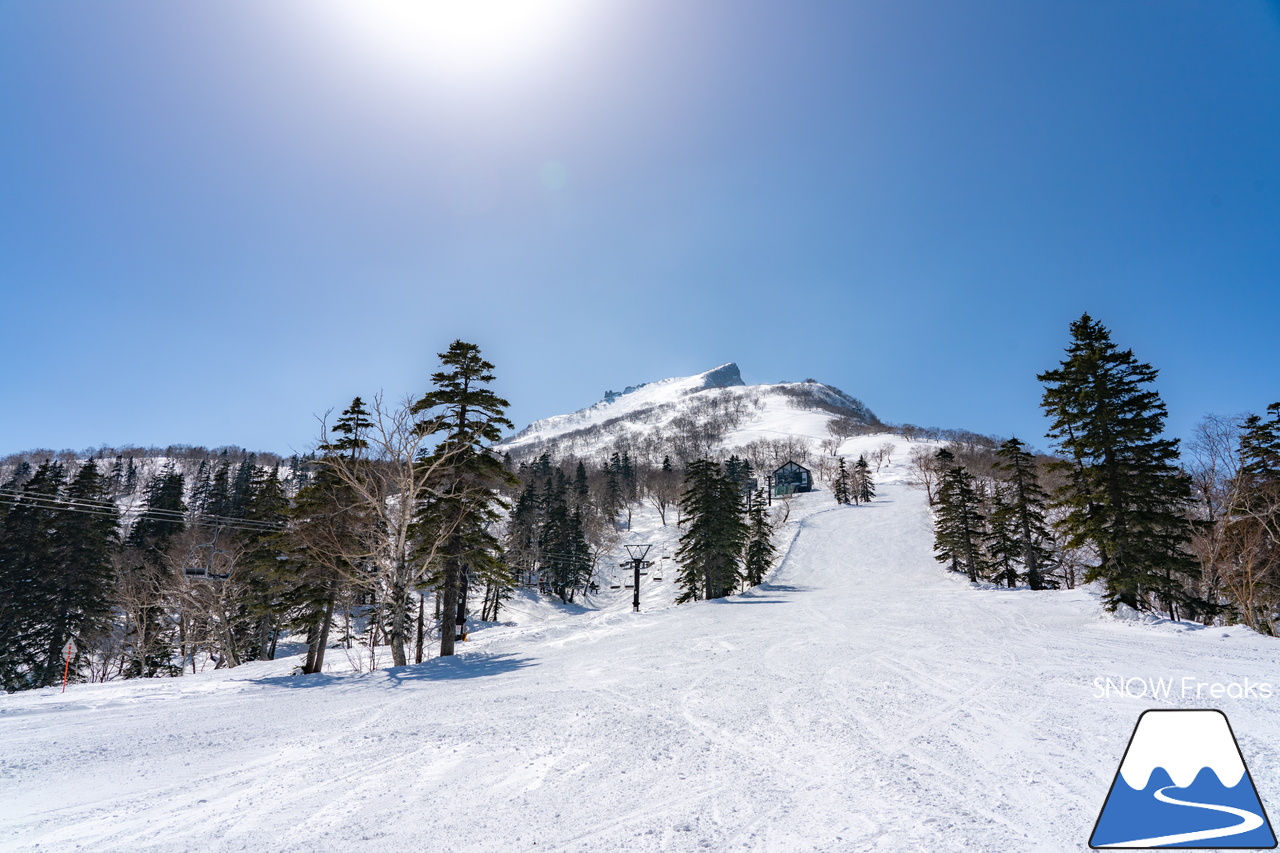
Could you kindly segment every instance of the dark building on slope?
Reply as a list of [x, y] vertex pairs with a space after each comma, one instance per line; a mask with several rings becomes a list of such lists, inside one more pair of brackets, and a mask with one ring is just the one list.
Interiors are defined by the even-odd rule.
[[810, 470], [793, 461], [789, 461], [774, 471], [772, 478], [774, 496], [779, 496], [812, 491], [812, 476]]

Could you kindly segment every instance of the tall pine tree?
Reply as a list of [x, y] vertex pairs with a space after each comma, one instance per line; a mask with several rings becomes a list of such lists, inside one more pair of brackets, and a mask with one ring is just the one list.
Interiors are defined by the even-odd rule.
[[56, 684], [63, 673], [63, 652], [69, 640], [74, 640], [76, 652], [70, 663], [70, 672], [79, 673], [85, 651], [99, 645], [111, 622], [114, 580], [111, 556], [118, 543], [119, 516], [110, 499], [110, 482], [102, 476], [92, 461], [81, 467], [66, 489], [67, 511], [61, 513], [53, 536], [51, 573], [44, 578], [49, 605], [42, 626], [45, 637], [44, 670], [36, 679], [37, 686]]
[[12, 499], [0, 535], [0, 688], [8, 692], [41, 685], [48, 654], [46, 627], [54, 598], [49, 579], [56, 571], [55, 535], [64, 512], [60, 511], [60, 500], [63, 487], [63, 469], [60, 464], [46, 460], [23, 485], [20, 494]]
[[768, 514], [765, 494], [762, 490], [758, 490], [748, 512], [748, 541], [745, 549], [743, 570], [744, 580], [748, 586], [756, 586], [762, 583], [765, 575], [771, 567], [777, 550], [772, 542], [773, 528]]
[[997, 451], [997, 468], [1003, 475], [1008, 487], [1002, 494], [1005, 502], [992, 513], [992, 526], [1002, 530], [1009, 529], [1011, 556], [1022, 564], [1024, 577], [1032, 590], [1040, 590], [1057, 585], [1046, 576], [1052, 557], [1047, 544], [1050, 540], [1046, 519], [1047, 495], [1040, 486], [1034, 458], [1023, 443], [1015, 437], [1003, 442]]
[[[487, 528], [495, 519], [500, 500], [495, 488], [518, 483], [512, 473], [486, 447], [501, 438], [502, 427], [513, 428], [504, 413], [509, 404], [486, 386], [494, 380], [493, 365], [482, 358], [478, 346], [457, 339], [440, 358], [444, 369], [431, 377], [435, 387], [412, 406], [415, 413], [434, 411], [440, 415], [426, 428], [443, 436], [426, 462], [435, 467], [433, 494], [422, 506], [424, 529], [439, 540], [441, 595], [445, 623], [441, 631], [440, 656], [453, 655], [456, 636], [465, 631], [467, 580], [470, 567], [482, 565], [492, 573], [500, 571], [500, 545]], [[461, 630], [451, 631], [451, 623]]]
[[1141, 610], [1160, 604], [1173, 618], [1194, 613], [1200, 603], [1190, 587], [1200, 572], [1188, 549], [1193, 529], [1187, 513], [1193, 497], [1190, 478], [1177, 467], [1178, 441], [1161, 437], [1167, 409], [1153, 386], [1157, 369], [1138, 361], [1131, 350], [1118, 350], [1105, 326], [1085, 314], [1071, 325], [1072, 340], [1059, 367], [1037, 377], [1046, 385], [1042, 405], [1051, 422], [1050, 436], [1068, 459], [1059, 465], [1069, 476], [1055, 498], [1066, 511], [1060, 523], [1071, 547], [1092, 546], [1098, 560], [1086, 573], [1086, 580], [1103, 580], [1107, 605], [1113, 609], [1122, 604]]
[[850, 474], [843, 457], [839, 457], [837, 473], [833, 483], [833, 496], [837, 503], [842, 505], [851, 503], [853, 499], [853, 493]]
[[939, 562], [948, 563], [952, 570], [967, 575], [970, 580], [976, 582], [984, 577], [988, 568], [984, 546], [987, 534], [986, 518], [982, 511], [982, 503], [974, 477], [962, 465], [948, 468], [939, 481], [935, 522], [935, 555]]
[[684, 589], [676, 602], [726, 597], [736, 591], [742, 579], [742, 556], [749, 537], [749, 529], [745, 519], [739, 487], [725, 475], [719, 464], [708, 460], [697, 460], [689, 465], [686, 480], [686, 490], [681, 499], [681, 512], [687, 528], [675, 555], [681, 566], [677, 581]]
[[853, 495], [856, 503], [870, 503], [875, 498], [875, 486], [865, 454], [860, 456], [854, 467], [853, 478]]

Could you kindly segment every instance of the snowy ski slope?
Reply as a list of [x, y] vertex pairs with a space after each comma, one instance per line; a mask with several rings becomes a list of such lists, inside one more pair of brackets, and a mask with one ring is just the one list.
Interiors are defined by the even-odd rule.
[[767, 585], [729, 600], [671, 607], [668, 588], [648, 587], [645, 613], [630, 614], [624, 589], [597, 611], [536, 606], [502, 617], [518, 623], [479, 631], [460, 657], [374, 673], [288, 677], [296, 658], [169, 680], [88, 685], [0, 697], [0, 850], [184, 851], [707, 851], [985, 851], [1083, 851], [1138, 714], [1148, 707], [1219, 707], [1228, 714], [1264, 804], [1280, 811], [1280, 699], [1209, 697], [1134, 698], [1097, 689], [1097, 678], [1187, 678], [1206, 683], [1277, 682], [1276, 641], [1238, 629], [1214, 629], [1105, 615], [1090, 591], [1039, 592], [981, 589], [943, 571], [931, 557], [928, 511], [921, 493], [898, 483], [903, 451], [874, 504], [837, 508], [822, 491], [796, 498], [795, 539]]

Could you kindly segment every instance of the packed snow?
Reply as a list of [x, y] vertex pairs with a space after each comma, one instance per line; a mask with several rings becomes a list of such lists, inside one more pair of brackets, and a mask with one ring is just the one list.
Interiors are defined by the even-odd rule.
[[[643, 612], [630, 613], [631, 590], [604, 588], [584, 605], [562, 606], [525, 594], [451, 658], [371, 672], [360, 655], [331, 650], [332, 673], [295, 677], [299, 656], [173, 679], [79, 685], [0, 697], [0, 850], [185, 851], [447, 850], [453, 853], [508, 851], [992, 851], [1083, 851], [1140, 712], [1148, 708], [1221, 708], [1228, 716], [1264, 804], [1280, 804], [1280, 695], [1200, 686], [1274, 683], [1277, 642], [1239, 628], [1221, 629], [1104, 613], [1093, 590], [1032, 591], [979, 588], [933, 561], [925, 495], [903, 483], [903, 449], [880, 479], [879, 498], [868, 506], [836, 506], [826, 491], [796, 496], [781, 539], [785, 555], [764, 586], [728, 599], [673, 606], [672, 576], [645, 579]], [[675, 532], [640, 512], [629, 540], [673, 544]]]

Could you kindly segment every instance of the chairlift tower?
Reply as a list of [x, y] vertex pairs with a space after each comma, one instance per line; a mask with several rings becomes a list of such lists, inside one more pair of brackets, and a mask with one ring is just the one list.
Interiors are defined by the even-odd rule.
[[625, 546], [631, 558], [630, 562], [621, 564], [625, 568], [629, 563], [634, 571], [633, 594], [633, 612], [640, 612], [640, 582], [641, 570], [652, 565], [651, 561], [644, 560], [652, 545], [645, 544], [643, 545], [629, 545]]

